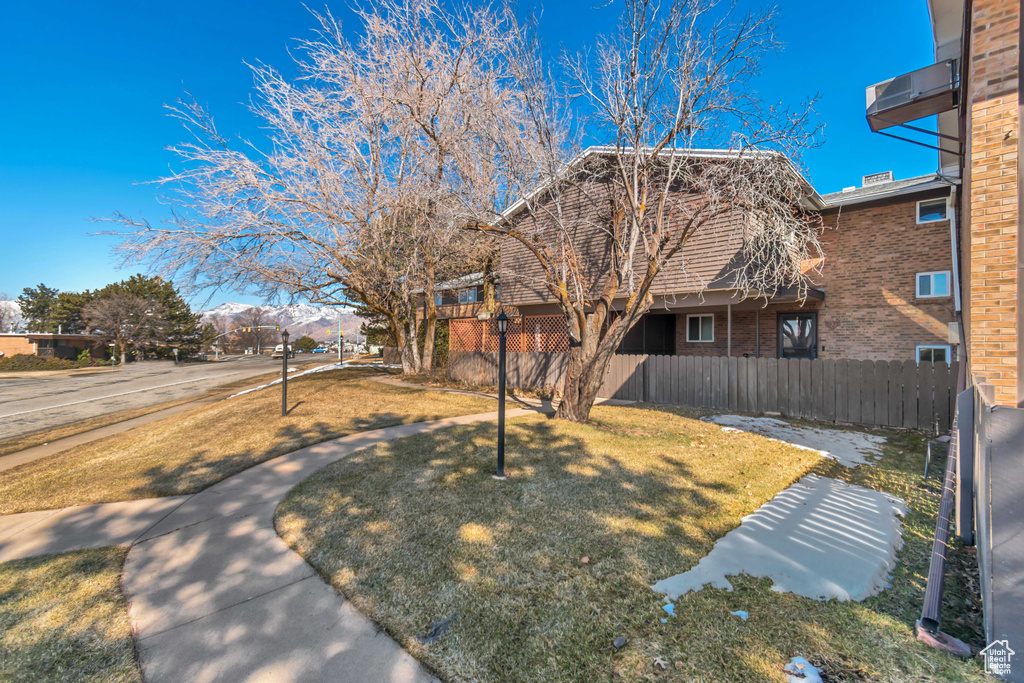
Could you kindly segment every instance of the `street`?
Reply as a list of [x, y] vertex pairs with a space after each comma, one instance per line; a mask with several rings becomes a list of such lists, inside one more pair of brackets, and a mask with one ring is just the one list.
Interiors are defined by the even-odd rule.
[[[223, 362], [174, 365], [173, 361], [148, 361], [130, 364], [119, 369], [100, 368], [90, 372], [60, 375], [0, 377], [0, 440], [104, 415], [201, 395], [221, 385], [280, 371], [282, 361], [265, 356], [239, 356]], [[288, 362], [290, 366], [300, 366], [331, 361], [325, 354], [301, 354]]]

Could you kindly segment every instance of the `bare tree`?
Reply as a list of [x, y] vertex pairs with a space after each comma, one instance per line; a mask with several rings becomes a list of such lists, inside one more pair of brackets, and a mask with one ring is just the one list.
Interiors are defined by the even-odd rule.
[[13, 325], [16, 303], [10, 299], [6, 293], [0, 291], [0, 333], [5, 332], [13, 331]]
[[243, 346], [251, 347], [255, 349], [256, 354], [260, 354], [265, 346], [276, 344], [280, 334], [277, 329], [261, 329], [265, 328], [276, 328], [280, 326], [280, 320], [271, 314], [268, 309], [258, 306], [245, 309], [233, 319], [235, 327], [243, 327], [247, 329], [238, 332], [238, 337]]
[[[522, 39], [513, 62], [531, 118], [520, 145], [505, 144], [517, 157], [504, 165], [525, 199], [505, 215], [475, 222], [474, 229], [518, 240], [543, 269], [538, 281], [565, 315], [570, 341], [569, 360], [559, 418], [586, 421], [608, 365], [627, 332], [652, 307], [654, 281], [688, 243], [709, 234], [726, 219], [740, 227], [726, 234], [736, 252], [728, 287], [765, 299], [784, 286], [805, 292], [807, 281], [801, 266], [818, 249], [814, 219], [804, 211], [809, 187], [792, 162], [815, 138], [810, 103], [795, 111], [761, 102], [751, 82], [764, 55], [776, 49], [773, 12], [737, 15], [734, 8], [724, 12], [710, 0], [628, 0], [616, 35], [599, 40], [595, 50], [562, 61], [569, 91], [591, 116], [586, 130], [599, 134], [608, 145], [577, 156], [580, 127], [565, 104], [569, 100], [541, 64], [536, 44]], [[589, 230], [604, 237], [601, 245], [581, 244], [578, 237]], [[706, 290], [708, 283], [691, 274], [693, 292]], [[503, 284], [518, 274], [504, 269]]]
[[94, 333], [113, 341], [119, 354], [122, 365], [126, 362], [127, 350], [129, 346], [140, 352], [159, 337], [162, 317], [162, 311], [158, 304], [139, 297], [121, 293], [115, 293], [95, 300], [83, 307], [82, 316]]
[[[187, 168], [161, 181], [178, 191], [171, 199], [178, 209], [171, 221], [158, 226], [121, 216], [117, 217], [130, 231], [121, 247], [128, 258], [152, 261], [165, 273], [196, 287], [247, 287], [259, 295], [286, 295], [328, 305], [345, 305], [354, 299], [387, 319], [400, 344], [405, 372], [419, 372], [431, 368], [436, 316], [434, 286], [484, 261], [494, 245], [463, 230], [464, 205], [499, 206], [507, 189], [495, 167], [494, 120], [516, 100], [504, 90], [511, 83], [501, 71], [515, 27], [510, 15], [485, 8], [440, 7], [437, 0], [383, 0], [357, 13], [363, 32], [358, 42], [350, 44], [331, 15], [318, 16], [320, 28], [314, 40], [302, 41], [297, 52], [301, 77], [292, 83], [268, 66], [253, 67], [257, 87], [250, 108], [271, 133], [272, 141], [232, 141], [219, 134], [209, 114], [193, 101], [180, 103], [172, 112], [196, 135], [196, 141], [174, 148]], [[415, 340], [422, 324], [427, 340], [421, 352]]]

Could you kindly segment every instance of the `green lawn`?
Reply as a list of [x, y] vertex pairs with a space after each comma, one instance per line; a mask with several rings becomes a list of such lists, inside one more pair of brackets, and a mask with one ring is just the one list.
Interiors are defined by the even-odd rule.
[[78, 683], [141, 682], [142, 678], [128, 621], [126, 603], [120, 587], [121, 569], [127, 549], [122, 548], [103, 548], [9, 562], [0, 564], [0, 680], [12, 682], [73, 682]]
[[[283, 538], [362, 610], [446, 681], [786, 681], [780, 668], [796, 654], [820, 663], [834, 681], [961, 681], [985, 679], [977, 662], [962, 662], [917, 643], [912, 626], [920, 607], [938, 498], [938, 479], [923, 482], [923, 438], [908, 435], [894, 436], [878, 466], [848, 470], [813, 453], [745, 433], [728, 433], [695, 419], [692, 410], [639, 407], [595, 407], [589, 426], [530, 417], [510, 421], [507, 444], [509, 481], [493, 481], [495, 425], [478, 424], [408, 438], [359, 453], [322, 470], [294, 489], [278, 509], [277, 528]], [[838, 477], [898, 494], [912, 507], [904, 526], [905, 544], [891, 589], [863, 603], [827, 603], [769, 591], [770, 581], [736, 578], [734, 593], [708, 588], [676, 601], [677, 616], [663, 624], [660, 597], [648, 588], [654, 581], [690, 568], [747, 515], [809, 471]], [[959, 549], [952, 554], [953, 575], [947, 581], [947, 631], [980, 645], [975, 594], [969, 589], [971, 557]], [[454, 616], [450, 629], [431, 645], [416, 639], [435, 623]], [[746, 623], [728, 613], [737, 609], [751, 613]], [[619, 651], [611, 645], [619, 635], [628, 641]]]
[[277, 386], [200, 407], [24, 465], [0, 472], [0, 514], [87, 504], [192, 493], [265, 460], [318, 442], [361, 431], [400, 424], [495, 410], [492, 399], [391, 386], [367, 379], [380, 370], [346, 369], [311, 374], [288, 382], [289, 414], [281, 417], [281, 392]]

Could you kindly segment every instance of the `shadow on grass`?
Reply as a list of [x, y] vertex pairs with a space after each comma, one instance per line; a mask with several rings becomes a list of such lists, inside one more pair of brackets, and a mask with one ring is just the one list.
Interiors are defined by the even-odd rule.
[[[506, 447], [507, 482], [494, 481], [496, 426], [480, 424], [415, 436], [356, 454], [317, 473], [295, 488], [278, 509], [277, 526], [284, 539], [359, 607], [444, 678], [510, 681], [637, 680], [656, 675], [674, 680], [781, 681], [780, 667], [794, 655], [817, 657], [834, 675], [830, 680], [866, 680], [893, 675], [910, 680], [931, 670], [936, 654], [914, 643], [911, 630], [927, 560], [927, 526], [934, 521], [934, 492], [926, 486], [920, 497], [908, 493], [918, 458], [902, 452], [919, 446], [912, 437], [897, 437], [878, 467], [849, 470], [780, 444], [749, 439], [714, 442], [722, 434], [716, 427], [673, 418], [696, 416], [694, 411], [627, 406], [595, 412], [591, 426], [530, 419], [510, 422]], [[709, 588], [679, 598], [675, 618], [666, 619], [649, 584], [690, 568], [745, 515], [812, 470], [896, 493], [911, 504], [906, 543], [892, 589], [864, 603], [827, 603], [770, 591], [770, 581], [739, 577], [733, 594]], [[414, 636], [455, 613], [454, 636], [425, 647]], [[942, 657], [936, 680], [963, 680], [964, 665]], [[856, 556], [865, 549], [846, 539], [829, 550]], [[728, 612], [747, 609], [753, 617], [745, 623]], [[630, 643], [618, 652], [610, 643], [624, 635]], [[651, 664], [656, 656], [670, 663], [667, 671]]]
[[0, 678], [6, 681], [142, 681], [126, 616], [126, 605], [118, 583], [125, 552], [119, 548], [102, 548], [10, 562], [0, 564]]
[[[664, 453], [646, 454], [652, 444], [630, 440], [639, 457], [624, 456], [622, 435], [616, 433], [606, 444], [615, 454], [602, 452], [602, 438], [592, 439], [594, 428], [534, 419], [510, 423], [506, 446], [507, 482], [494, 481], [496, 427], [489, 423], [416, 436], [356, 454], [316, 474], [294, 490], [278, 510], [278, 526], [286, 540], [320, 571], [425, 662], [447, 676], [490, 680], [602, 680], [651, 672], [645, 636], [663, 615], [649, 583], [692, 566], [739, 519], [723, 510], [741, 487], [670, 452], [671, 440], [653, 444]], [[424, 648], [412, 636], [455, 612], [458, 638]], [[734, 680], [763, 680], [763, 673], [733, 662]], [[622, 634], [641, 642], [618, 653], [610, 644]], [[786, 486], [793, 474], [777, 476], [774, 488]], [[596, 429], [607, 430], [615, 420], [597, 420]]]

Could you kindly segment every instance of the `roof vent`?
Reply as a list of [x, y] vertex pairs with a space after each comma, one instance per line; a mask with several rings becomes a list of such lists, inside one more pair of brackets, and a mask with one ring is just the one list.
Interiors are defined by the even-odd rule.
[[894, 179], [892, 170], [888, 171], [862, 176], [862, 187], [889, 182], [893, 182]]
[[850, 192], [855, 190], [858, 188], [855, 186], [848, 186], [850, 187], [846, 187], [842, 188], [842, 192]]

